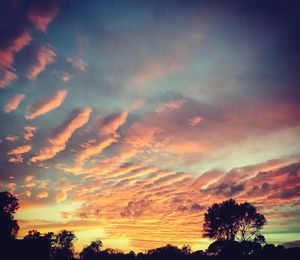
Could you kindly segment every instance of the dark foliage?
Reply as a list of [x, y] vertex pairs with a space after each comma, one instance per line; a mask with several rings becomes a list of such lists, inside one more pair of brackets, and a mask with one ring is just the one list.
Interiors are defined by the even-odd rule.
[[15, 238], [18, 232], [19, 228], [19, 226], [17, 222], [14, 218], [14, 216], [16, 212], [19, 207], [18, 199], [13, 195], [6, 191], [4, 192], [0, 192], [0, 231], [1, 229], [0, 236], [0, 243], [2, 244], [5, 242]]
[[207, 237], [215, 240], [228, 241], [232, 241], [236, 240], [241, 242], [246, 241], [250, 241], [263, 243], [265, 241], [263, 236], [261, 235], [260, 231], [266, 222], [265, 217], [261, 214], [257, 212], [256, 208], [247, 202], [238, 204], [235, 200], [231, 199], [218, 204], [216, 203], [212, 205], [204, 216], [203, 233], [203, 237]]

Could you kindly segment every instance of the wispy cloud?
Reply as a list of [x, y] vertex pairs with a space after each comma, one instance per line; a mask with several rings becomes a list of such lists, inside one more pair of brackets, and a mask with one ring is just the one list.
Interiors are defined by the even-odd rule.
[[26, 115], [25, 116], [26, 119], [31, 120], [36, 118], [37, 117], [47, 113], [57, 108], [62, 104], [66, 97], [68, 92], [66, 90], [62, 89], [63, 90], [58, 90], [54, 95], [38, 99], [26, 110], [28, 110]]
[[84, 145], [82, 150], [77, 154], [76, 159], [77, 164], [82, 165], [84, 161], [95, 155], [102, 153], [103, 150], [108, 147], [112, 144], [117, 141], [116, 137], [112, 136], [114, 137], [109, 137], [103, 140], [99, 141], [95, 144], [91, 144], [87, 143], [88, 144]]
[[57, 154], [65, 149], [68, 141], [76, 129], [80, 128], [88, 122], [90, 114], [92, 111], [92, 109], [87, 107], [77, 111], [73, 113], [72, 117], [66, 121], [58, 128], [54, 132], [54, 133], [48, 140], [49, 145], [41, 149], [38, 155], [35, 156], [30, 159], [31, 162], [35, 162], [47, 160], [53, 158]]
[[41, 46], [37, 51], [35, 59], [36, 59], [34, 64], [30, 67], [28, 73], [27, 72], [27, 77], [32, 80], [36, 79], [39, 74], [43, 71], [44, 71], [47, 65], [54, 63], [56, 55], [54, 51], [48, 46]]
[[9, 162], [14, 163], [22, 163], [23, 161], [23, 157], [22, 155], [29, 152], [32, 148], [31, 145], [21, 145], [23, 146], [19, 146], [9, 151], [7, 154], [9, 157]]
[[25, 97], [27, 95], [23, 94], [17, 94], [9, 98], [8, 102], [7, 103], [4, 108], [4, 112], [7, 113], [9, 113], [17, 109], [21, 102]]
[[33, 0], [27, 14], [27, 18], [35, 25], [38, 30], [45, 32], [48, 26], [57, 15], [59, 11], [59, 1], [53, 0], [55, 1], [47, 0], [43, 1], [39, 1], [35, 0], [34, 2]]
[[15, 72], [12, 71], [7, 69], [2, 69], [4, 70], [0, 70], [0, 89], [4, 89], [8, 87], [12, 82], [18, 78], [18, 77]]
[[125, 110], [120, 113], [121, 114], [110, 116], [104, 119], [104, 124], [101, 128], [100, 132], [102, 133], [100, 134], [106, 135], [115, 134], [116, 130], [125, 123], [128, 116], [128, 112]]
[[81, 73], [86, 71], [87, 69], [87, 64], [83, 61], [84, 60], [80, 58], [76, 58], [68, 57], [67, 60], [74, 68], [75, 69], [77, 70], [75, 71], [81, 72]]

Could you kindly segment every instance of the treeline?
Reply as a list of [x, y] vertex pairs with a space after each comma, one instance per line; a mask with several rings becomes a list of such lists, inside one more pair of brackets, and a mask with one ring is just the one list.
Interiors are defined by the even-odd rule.
[[201, 250], [193, 252], [190, 246], [186, 245], [181, 248], [168, 244], [162, 247], [151, 249], [144, 253], [135, 254], [132, 250], [130, 253], [123, 253], [121, 250], [109, 248], [103, 249], [103, 243], [99, 240], [93, 241], [87, 246], [77, 255], [74, 252], [74, 244], [77, 239], [73, 231], [63, 230], [58, 233], [50, 232], [43, 234], [36, 230], [30, 230], [26, 236], [22, 239], [16, 239], [19, 228], [18, 222], [14, 218], [15, 214], [19, 207], [18, 199], [12, 194], [8, 192], [0, 192], [0, 259], [7, 260], [73, 260], [77, 259], [84, 260], [119, 259], [135, 259], [139, 260], [156, 259], [247, 259], [267, 259], [300, 260], [300, 248], [296, 247], [287, 249], [280, 245], [267, 244], [261, 230], [266, 221], [264, 216], [256, 211], [256, 208], [247, 202], [239, 204], [233, 199], [228, 200], [218, 204], [213, 204], [207, 211], [204, 216], [204, 221], [202, 235], [215, 241], [205, 251]]

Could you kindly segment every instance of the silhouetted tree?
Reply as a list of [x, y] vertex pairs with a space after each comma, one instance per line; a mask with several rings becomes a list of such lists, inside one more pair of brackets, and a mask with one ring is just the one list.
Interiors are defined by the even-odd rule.
[[53, 256], [55, 260], [69, 260], [74, 259], [74, 251], [73, 249], [74, 243], [77, 239], [74, 233], [75, 232], [64, 230], [62, 230], [62, 231], [55, 235], [55, 246], [53, 250]]
[[148, 255], [158, 257], [169, 257], [182, 256], [183, 254], [182, 250], [180, 249], [176, 246], [170, 245], [172, 244], [168, 244], [165, 246], [149, 250], [148, 251]]
[[97, 254], [100, 252], [100, 248], [101, 248], [103, 244], [101, 240], [95, 240], [97, 241], [92, 241], [91, 244], [83, 249], [80, 254], [80, 259], [84, 260], [85, 259], [92, 259], [96, 258]]
[[261, 214], [257, 212], [256, 208], [247, 202], [238, 204], [235, 200], [231, 199], [218, 204], [216, 203], [209, 207], [207, 211], [204, 216], [203, 233], [203, 237], [207, 237], [214, 240], [231, 241], [237, 240], [238, 241], [252, 241], [260, 243], [264, 241], [264, 237], [260, 234], [260, 230], [266, 222], [265, 217]]
[[42, 237], [41, 233], [36, 230], [29, 230], [27, 235], [23, 237], [25, 238], [22, 239], [27, 240], [36, 240], [41, 238]]
[[4, 242], [15, 238], [18, 232], [19, 228], [19, 226], [17, 222], [14, 218], [15, 214], [19, 207], [18, 199], [12, 194], [6, 191], [4, 192], [0, 192], [0, 231], [1, 229], [0, 236], [0, 243], [4, 243]]

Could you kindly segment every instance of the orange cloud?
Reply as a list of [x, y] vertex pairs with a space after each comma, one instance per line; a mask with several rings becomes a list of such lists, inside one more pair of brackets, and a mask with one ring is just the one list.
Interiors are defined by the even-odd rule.
[[58, 1], [45, 1], [41, 2], [37, 1], [33, 1], [31, 5], [27, 14], [27, 18], [35, 25], [38, 30], [45, 32], [48, 26], [57, 15], [59, 11]]
[[36, 196], [36, 198], [40, 199], [47, 198], [49, 196], [48, 192], [44, 191], [43, 192], [39, 192]]
[[126, 111], [122, 111], [119, 115], [107, 118], [107, 120], [108, 121], [104, 122], [104, 126], [101, 128], [101, 132], [104, 136], [105, 135], [115, 134], [115, 133], [118, 129], [121, 126], [125, 123], [128, 116], [128, 112]]
[[97, 143], [98, 144], [87, 144], [84, 148], [84, 149], [80, 151], [76, 157], [77, 164], [82, 165], [84, 161], [95, 155], [102, 153], [103, 150], [108, 147], [113, 143], [117, 141], [118, 140], [114, 137], [110, 137], [106, 139]]
[[30, 68], [28, 74], [27, 72], [27, 77], [32, 80], [36, 79], [39, 74], [43, 71], [44, 71], [47, 65], [52, 64], [55, 60], [56, 55], [55, 53], [50, 47], [46, 46], [41, 46], [38, 50], [36, 59], [36, 63]]
[[23, 162], [23, 158], [22, 155], [30, 151], [31, 150], [31, 146], [29, 145], [23, 145], [18, 147], [17, 147], [14, 149], [13, 149], [6, 154], [10, 156], [10, 158], [8, 160], [9, 162], [14, 163], [21, 163]]
[[54, 95], [38, 99], [28, 108], [28, 111], [25, 117], [28, 120], [36, 119], [35, 118], [51, 111], [59, 107], [63, 102], [68, 93], [67, 91], [62, 89], [63, 90], [58, 90]]
[[4, 112], [6, 113], [10, 113], [12, 111], [17, 109], [21, 102], [25, 97], [27, 95], [23, 94], [17, 94], [13, 96], [8, 100], [8, 101], [4, 108]]
[[74, 68], [75, 69], [79, 72], [85, 72], [87, 69], [87, 64], [82, 60], [84, 59], [78, 58], [74, 58], [68, 57], [67, 60]]
[[80, 128], [88, 122], [90, 114], [92, 111], [92, 109], [88, 107], [85, 108], [80, 110], [75, 113], [74, 114], [71, 119], [65, 122], [62, 126], [58, 128], [57, 132], [53, 134], [53, 136], [48, 139], [49, 146], [47, 146], [41, 149], [38, 155], [35, 156], [30, 159], [31, 162], [35, 162], [47, 160], [53, 158], [55, 155], [64, 150], [68, 141], [76, 129]]
[[8, 152], [8, 155], [17, 155], [26, 153], [30, 151], [31, 150], [31, 146], [29, 145], [22, 145], [24, 146], [20, 146]]

